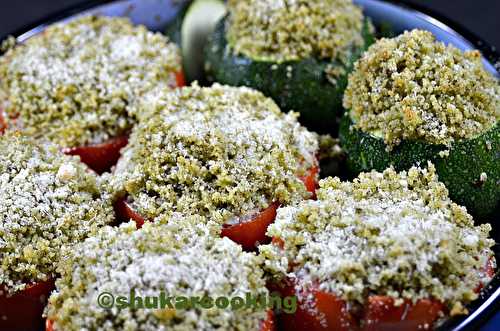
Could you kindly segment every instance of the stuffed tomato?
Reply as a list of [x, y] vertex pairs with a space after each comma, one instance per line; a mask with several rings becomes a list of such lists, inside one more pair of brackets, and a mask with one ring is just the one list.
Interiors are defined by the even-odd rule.
[[[49, 299], [47, 331], [98, 330], [137, 330], [144, 331], [167, 330], [221, 330], [275, 331], [273, 313], [267, 306], [269, 295], [257, 255], [243, 251], [241, 247], [227, 238], [219, 238], [208, 235], [207, 226], [200, 226], [200, 216], [186, 216], [175, 215], [167, 225], [148, 222], [139, 230], [133, 222], [116, 227], [104, 227], [98, 234], [75, 248], [63, 265], [61, 279], [56, 282], [57, 289]], [[107, 293], [109, 301], [100, 300], [98, 305], [95, 300], [101, 293]], [[247, 301], [249, 297], [260, 298], [256, 301]], [[179, 227], [180, 231], [171, 231], [174, 226]]]
[[454, 47], [436, 41], [430, 32], [413, 30], [395, 38], [381, 40], [371, 47], [359, 61], [350, 77], [343, 104], [349, 111], [341, 122], [340, 135], [341, 143], [348, 155], [348, 164], [354, 173], [375, 169], [381, 171], [392, 165], [398, 170], [406, 170], [413, 166], [431, 161], [435, 164], [440, 179], [447, 187], [453, 200], [466, 207], [473, 216], [488, 221], [494, 219], [500, 205], [500, 130], [498, 123], [500, 104], [500, 86], [498, 80], [484, 68], [481, 55], [478, 51], [463, 52]]
[[179, 49], [162, 35], [149, 32], [144, 26], [133, 26], [126, 18], [113, 18], [85, 16], [68, 23], [55, 24], [42, 33], [31, 38], [23, 44], [15, 45], [0, 58], [0, 107], [4, 107], [6, 124], [13, 129], [19, 129], [38, 138], [44, 138], [60, 146], [68, 154], [81, 156], [82, 161], [99, 173], [109, 170], [117, 161], [120, 149], [126, 145], [126, 137], [139, 116], [135, 110], [136, 101], [156, 86], [174, 87], [184, 85]]
[[495, 262], [491, 248], [495, 242], [487, 236], [491, 225], [474, 226], [473, 218], [465, 210], [451, 201], [443, 184], [438, 181], [434, 166], [430, 163], [427, 169], [412, 168], [407, 172], [398, 173], [391, 168], [381, 173], [377, 172], [363, 173], [352, 182], [342, 182], [337, 178], [328, 178], [320, 182], [317, 201], [303, 201], [299, 205], [278, 209], [276, 221], [268, 229], [268, 235], [273, 236], [273, 244], [259, 246], [260, 254], [266, 261], [266, 270], [271, 276], [270, 288], [286, 296], [295, 295], [298, 299], [298, 311], [294, 314], [279, 314], [277, 318], [278, 325], [285, 330], [376, 331], [401, 330], [409, 331], [429, 330], [448, 317], [467, 313], [466, 305], [477, 298], [479, 289], [492, 279]]
[[230, 238], [241, 244], [247, 249], [254, 249], [256, 244], [266, 241], [265, 233], [268, 225], [273, 221], [277, 207], [312, 197], [318, 177], [318, 165], [315, 157], [318, 147], [317, 136], [299, 125], [295, 113], [283, 114], [272, 100], [264, 97], [261, 93], [244, 87], [230, 87], [216, 84], [209, 88], [201, 88], [197, 85], [173, 91], [163, 91], [143, 103], [144, 111], [150, 111], [133, 131], [130, 141], [109, 180], [110, 188], [118, 197], [116, 209], [127, 221], [132, 218], [140, 225], [145, 221], [153, 221], [164, 213], [174, 212], [210, 216], [220, 223], [222, 235]]
[[283, 111], [293, 110], [301, 113], [300, 121], [309, 128], [322, 132], [336, 132], [338, 116], [342, 114], [342, 95], [347, 83], [347, 75], [352, 69], [353, 63], [373, 40], [371, 24], [363, 18], [361, 9], [353, 4], [351, 0], [289, 1], [234, 0], [228, 2], [228, 15], [218, 23], [206, 47], [205, 69], [209, 80], [231, 85], [251, 87], [261, 91], [267, 96], [273, 98]]
[[54, 286], [54, 280], [57, 276], [56, 268], [62, 256], [61, 250], [67, 248], [84, 239], [96, 231], [98, 227], [112, 223], [114, 218], [111, 200], [101, 196], [96, 175], [75, 158], [62, 154], [55, 145], [38, 145], [30, 138], [22, 137], [16, 134], [7, 133], [0, 137], [0, 211], [1, 237], [0, 256], [2, 263], [0, 274], [0, 330], [8, 330], [39, 331], [43, 325], [42, 314], [48, 297]]

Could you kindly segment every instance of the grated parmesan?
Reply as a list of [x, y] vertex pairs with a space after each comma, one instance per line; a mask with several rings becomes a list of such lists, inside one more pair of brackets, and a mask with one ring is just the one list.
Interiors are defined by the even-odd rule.
[[[351, 0], [327, 0], [317, 1], [295, 0], [281, 0], [277, 1], [263, 0], [228, 0], [229, 17], [226, 29], [228, 42], [236, 54], [243, 54], [251, 58], [276, 62], [295, 61], [315, 56], [321, 59], [339, 60], [345, 64], [353, 49], [362, 47], [364, 43], [362, 35], [363, 21], [363, 15], [361, 9], [353, 4]], [[292, 75], [292, 71], [288, 71], [288, 75]]]
[[173, 91], [162, 91], [148, 98], [143, 105], [144, 113], [149, 112], [134, 130], [113, 175], [109, 178], [110, 188], [119, 195], [128, 195], [132, 207], [140, 214], [151, 220], [162, 214], [173, 211], [182, 213], [209, 216], [222, 224], [235, 217], [244, 216], [248, 213], [268, 207], [274, 200], [286, 204], [306, 198], [308, 194], [298, 177], [315, 164], [315, 155], [318, 148], [317, 136], [299, 125], [294, 113], [283, 114], [272, 100], [264, 97], [261, 93], [244, 87], [238, 88], [215, 84], [209, 88], [201, 88], [197, 85]]
[[157, 86], [176, 86], [175, 73], [181, 72], [181, 62], [178, 48], [159, 33], [150, 32], [143, 26], [134, 27], [127, 18], [115, 18], [84, 16], [68, 23], [57, 24], [49, 27], [41, 34], [31, 38], [25, 43], [11, 48], [0, 60], [0, 108], [3, 107], [11, 120], [11, 127], [15, 126], [36, 137], [42, 136], [63, 147], [72, 147], [98, 143], [114, 137], [126, 134], [135, 122], [135, 104], [142, 95]]
[[483, 66], [480, 51], [462, 52], [453, 46], [437, 42], [430, 32], [418, 30], [412, 30], [392, 39], [382, 39], [372, 46], [355, 65], [355, 70], [351, 73], [344, 98], [344, 107], [349, 110], [356, 127], [366, 132], [382, 137], [390, 150], [404, 140], [423, 140], [433, 144], [449, 145], [456, 140], [474, 138], [495, 126], [500, 116], [500, 84]]
[[57, 290], [49, 299], [48, 318], [55, 321], [55, 329], [68, 331], [85, 329], [143, 331], [170, 330], [174, 331], [207, 330], [258, 330], [261, 322], [266, 316], [266, 311], [248, 307], [234, 311], [215, 307], [208, 309], [193, 308], [185, 310], [168, 308], [162, 309], [102, 309], [96, 304], [99, 293], [108, 292], [116, 296], [128, 296], [133, 288], [137, 296], [158, 296], [162, 290], [168, 296], [209, 296], [215, 298], [222, 296], [230, 298], [237, 296], [245, 297], [248, 292], [257, 295], [267, 295], [260, 258], [253, 253], [246, 253], [228, 238], [216, 239], [190, 235], [186, 228], [199, 222], [196, 216], [185, 219], [177, 218], [171, 220], [183, 225], [186, 236], [175, 237], [169, 228], [150, 222], [137, 231], [133, 222], [123, 224], [119, 228], [105, 227], [94, 237], [88, 239], [69, 253], [69, 258], [60, 266], [61, 279], [56, 282]]
[[487, 236], [492, 227], [488, 224], [476, 226], [464, 207], [458, 206], [450, 200], [445, 185], [438, 181], [434, 166], [430, 162], [427, 169], [413, 168], [406, 172], [397, 173], [391, 168], [381, 173], [377, 172], [363, 173], [352, 182], [342, 182], [337, 178], [328, 178], [320, 182], [317, 201], [303, 201], [298, 205], [278, 209], [276, 221], [268, 227], [268, 235], [284, 240], [284, 250], [273, 244], [259, 247], [262, 257], [266, 259], [265, 268], [278, 279], [286, 276], [299, 279], [304, 288], [319, 283], [320, 289], [337, 295], [353, 304], [364, 304], [369, 295], [385, 295], [399, 300], [404, 298], [415, 301], [424, 298], [433, 298], [442, 302], [451, 309], [475, 300], [477, 295], [474, 289], [490, 280], [484, 271], [489, 259], [494, 259], [491, 248], [495, 242]]
[[62, 155], [54, 145], [37, 145], [31, 139], [15, 134], [0, 136], [0, 260], [2, 261], [0, 269], [0, 283], [11, 293], [22, 290], [26, 284], [54, 278], [56, 266], [61, 258], [61, 248], [70, 247], [94, 233], [100, 227], [114, 221], [114, 215], [110, 200], [107, 196], [101, 196], [101, 187], [96, 175], [92, 172], [75, 157]]

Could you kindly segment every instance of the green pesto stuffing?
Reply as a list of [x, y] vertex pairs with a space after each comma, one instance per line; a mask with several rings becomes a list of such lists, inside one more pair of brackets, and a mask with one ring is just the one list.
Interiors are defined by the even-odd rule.
[[299, 125], [295, 113], [283, 114], [273, 101], [257, 91], [244, 87], [232, 87], [215, 84], [209, 88], [202, 88], [196, 85], [172, 91], [168, 90], [149, 95], [144, 101], [141, 110], [149, 115], [142, 119], [131, 135], [129, 143], [109, 180], [111, 189], [119, 195], [127, 195], [132, 208], [151, 221], [158, 216], [171, 211], [208, 216], [223, 224], [266, 208], [274, 201], [286, 204], [307, 198], [309, 194], [298, 177], [305, 174], [306, 170], [316, 164], [315, 155], [318, 148], [317, 136]]
[[[299, 60], [314, 56], [321, 59], [339, 60], [346, 64], [353, 49], [362, 47], [364, 43], [362, 35], [363, 23], [363, 15], [361, 9], [353, 4], [351, 0], [322, 0], [318, 1], [296, 0], [228, 0], [229, 16], [226, 36], [229, 43], [235, 53], [245, 55], [253, 59], [267, 60], [279, 63], [287, 61]], [[330, 68], [330, 74], [335, 74], [335, 68]]]
[[179, 49], [165, 37], [158, 33], [149, 32], [144, 26], [133, 26], [128, 19], [88, 16], [84, 16], [71, 22], [53, 25], [42, 33], [10, 49], [0, 60], [0, 109], [2, 105], [11, 120], [11, 127], [22, 129], [28, 134], [38, 137], [42, 136], [63, 147], [72, 147], [102, 142], [110, 138], [128, 133], [135, 121], [135, 104], [142, 95], [157, 86], [176, 86], [175, 73], [181, 71]]
[[[207, 309], [194, 308], [178, 309], [168, 307], [155, 309], [102, 309], [97, 304], [97, 296], [104, 291], [128, 298], [132, 288], [137, 296], [159, 296], [162, 291], [169, 297], [210, 297], [215, 299], [223, 295], [230, 299], [236, 296], [245, 297], [247, 293], [267, 296], [263, 271], [259, 267], [261, 259], [253, 253], [243, 252], [240, 246], [227, 239], [200, 237], [198, 231], [193, 232], [190, 239], [186, 236], [175, 237], [170, 229], [162, 225], [148, 223], [138, 231], [132, 221], [117, 228], [105, 227], [94, 237], [88, 239], [70, 252], [70, 256], [60, 267], [61, 277], [56, 283], [57, 289], [49, 299], [48, 318], [55, 321], [55, 330], [108, 330], [143, 331], [170, 330], [174, 331], [207, 330], [259, 330], [259, 326], [266, 316], [266, 312], [253, 307], [245, 307], [235, 311], [215, 307]], [[199, 220], [190, 217], [177, 220], [179, 224], [196, 224]]]
[[100, 227], [113, 221], [114, 217], [111, 200], [100, 193], [101, 186], [96, 175], [74, 157], [66, 156], [60, 153], [55, 145], [37, 145], [31, 139], [15, 134], [0, 136], [0, 282], [10, 294], [23, 289], [27, 283], [47, 280], [55, 276], [56, 265], [62, 257], [61, 247], [70, 247], [94, 233]]
[[494, 259], [491, 248], [495, 242], [487, 237], [491, 228], [489, 224], [474, 226], [473, 220], [464, 207], [459, 206], [450, 200], [445, 185], [438, 181], [434, 166], [430, 162], [427, 169], [412, 168], [407, 172], [396, 173], [391, 167], [382, 173], [374, 171], [360, 174], [353, 182], [344, 182], [331, 177], [321, 181], [317, 201], [303, 201], [298, 206], [279, 208], [275, 223], [268, 228], [268, 235], [282, 239], [284, 243], [284, 250], [274, 245], [260, 246], [261, 254], [266, 260], [266, 269], [279, 278], [286, 276], [302, 279], [305, 286], [318, 282], [321, 289], [337, 295], [350, 302], [363, 304], [369, 295], [384, 295], [396, 298], [396, 302], [401, 302], [403, 298], [415, 301], [422, 298], [434, 298], [446, 304], [453, 314], [465, 312], [464, 305], [478, 297], [475, 291], [479, 284], [490, 281], [484, 270], [490, 258]]
[[500, 86], [497, 80], [483, 67], [481, 54], [477, 51], [462, 52], [453, 46], [437, 42], [430, 32], [418, 30], [412, 30], [392, 39], [382, 39], [370, 47], [364, 55], [355, 65], [355, 70], [349, 75], [349, 82], [344, 97], [344, 107], [349, 110], [356, 127], [366, 132], [382, 137], [390, 150], [404, 140], [421, 140], [434, 144], [450, 145], [455, 140], [473, 138], [492, 128], [500, 116]]

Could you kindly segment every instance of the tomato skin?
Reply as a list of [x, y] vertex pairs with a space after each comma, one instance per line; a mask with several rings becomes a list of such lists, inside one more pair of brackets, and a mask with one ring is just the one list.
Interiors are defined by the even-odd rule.
[[277, 317], [279, 327], [285, 330], [310, 331], [414, 331], [432, 329], [433, 324], [445, 311], [444, 305], [437, 301], [426, 299], [419, 300], [413, 305], [409, 300], [396, 307], [393, 298], [385, 296], [370, 296], [362, 314], [361, 324], [357, 319], [348, 309], [347, 303], [333, 294], [321, 291], [316, 286], [298, 293], [296, 288], [297, 281], [287, 279], [278, 291], [283, 296], [297, 296], [297, 311], [293, 314], [280, 313]]
[[10, 297], [7, 297], [3, 295], [0, 296], [0, 316], [5, 316], [6, 318], [0, 319], [0, 330], [6, 330], [39, 331], [43, 325], [43, 321], [42, 314], [47, 300], [54, 287], [54, 281], [50, 280], [44, 282], [40, 282], [30, 285], [23, 290]]
[[298, 280], [287, 279], [279, 286], [271, 286], [271, 290], [279, 292], [282, 297], [293, 296], [297, 296], [297, 311], [293, 314], [288, 314], [283, 312], [277, 315], [277, 321], [279, 329], [286, 330], [309, 331], [358, 331], [359, 329], [354, 318], [348, 311], [346, 302], [333, 294], [320, 291], [314, 288], [297, 292], [297, 284], [299, 284]]
[[272, 310], [268, 310], [266, 320], [263, 321], [261, 326], [260, 331], [276, 331], [276, 325], [275, 320], [274, 313]]
[[[222, 237], [226, 237], [240, 244], [246, 251], [255, 251], [257, 244], [269, 243], [272, 239], [266, 236], [267, 227], [274, 222], [276, 215], [276, 211], [279, 207], [279, 204], [274, 203], [262, 211], [255, 217], [249, 221], [236, 224], [224, 225], [221, 233]], [[319, 166], [314, 166], [309, 169], [305, 175], [299, 178], [304, 184], [307, 190], [313, 194], [313, 198], [315, 198], [315, 192], [318, 182]]]
[[266, 243], [271, 240], [266, 235], [267, 228], [275, 219], [279, 205], [278, 203], [274, 203], [259, 213], [255, 217], [248, 221], [230, 225], [223, 225], [221, 233], [221, 237], [227, 237], [235, 242], [240, 244], [246, 250], [256, 250], [256, 243]]
[[0, 106], [0, 135], [2, 135], [7, 128], [7, 125], [4, 119], [3, 114], [3, 110]]
[[78, 155], [83, 163], [84, 163], [97, 173], [100, 174], [110, 170], [112, 166], [116, 164], [120, 156], [120, 150], [128, 144], [128, 137], [126, 136], [119, 137], [113, 138], [103, 143], [85, 146], [63, 149], [63, 152], [68, 155]]
[[312, 199], [316, 199], [316, 193], [315, 193], [318, 186], [318, 183], [319, 167], [316, 165], [307, 170], [306, 174], [304, 176], [300, 176], [299, 178], [304, 184], [308, 192], [312, 193]]
[[[270, 206], [258, 213], [252, 218], [247, 221], [243, 221], [239, 223], [231, 224], [224, 224], [221, 231], [221, 236], [226, 237], [241, 245], [247, 251], [255, 251], [258, 244], [269, 243], [272, 239], [266, 236], [267, 227], [274, 222], [280, 204], [274, 201]], [[120, 199], [115, 204], [115, 212], [119, 221], [127, 222], [131, 219], [135, 221], [138, 228], [142, 227], [146, 219], [133, 210], [124, 199]], [[319, 170], [318, 166], [314, 166], [308, 170], [306, 175], [300, 178], [304, 183], [308, 191], [314, 194], [317, 185], [317, 181]]]
[[126, 201], [124, 198], [122, 198], [115, 202], [114, 207], [115, 213], [117, 217], [117, 219], [121, 222], [127, 222], [131, 220], [135, 221], [137, 229], [139, 229], [144, 225], [145, 221], [145, 219], [138, 213], [134, 211]]
[[431, 330], [434, 323], [445, 311], [444, 305], [436, 300], [422, 299], [413, 304], [411, 301], [407, 300], [402, 304], [398, 306], [394, 305], [394, 298], [385, 296], [369, 296], [364, 321], [363, 331], [406, 331]]
[[186, 86], [186, 82], [185, 77], [183, 71], [181, 71], [176, 73], [175, 72], [176, 86], [177, 87], [181, 87]]
[[54, 324], [52, 320], [47, 319], [46, 322], [46, 326], [45, 331], [55, 331], [53, 325]]
[[[265, 235], [267, 228], [267, 226], [273, 222], [276, 216], [276, 211], [279, 205], [275, 203], [259, 213], [256, 217], [249, 221], [223, 227], [221, 231], [221, 236], [226, 237], [242, 245], [245, 250], [255, 250], [256, 246], [255, 247], [256, 242], [263, 243], [269, 241], [269, 238]], [[135, 212], [125, 200], [126, 199], [120, 199], [114, 203], [114, 209], [118, 220], [122, 222], [127, 222], [131, 220], [135, 221], [138, 229], [142, 227], [145, 221], [145, 219], [139, 213]]]

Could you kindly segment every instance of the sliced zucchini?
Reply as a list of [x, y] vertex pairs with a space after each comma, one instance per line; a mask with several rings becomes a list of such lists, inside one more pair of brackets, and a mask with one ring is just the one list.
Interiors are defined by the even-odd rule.
[[408, 169], [412, 166], [430, 161], [434, 163], [440, 180], [446, 185], [452, 199], [457, 203], [467, 207], [468, 211], [479, 220], [494, 221], [495, 211], [499, 209], [500, 199], [500, 128], [498, 124], [478, 137], [455, 142], [451, 147], [426, 143], [422, 141], [404, 141], [388, 153], [383, 139], [351, 127], [353, 122], [347, 113], [341, 121], [339, 134], [342, 147], [348, 155], [347, 166], [353, 175], [374, 169], [381, 171], [392, 165], [399, 171]]
[[347, 73], [351, 71], [354, 63], [368, 46], [375, 41], [369, 27], [369, 23], [365, 22], [363, 32], [365, 47], [354, 51], [349, 63], [345, 69], [346, 74], [339, 78], [335, 84], [330, 83], [326, 73], [328, 67], [344, 66], [343, 64], [312, 58], [296, 61], [291, 61], [278, 64], [273, 62], [254, 60], [243, 55], [235, 55], [229, 48], [226, 38], [226, 17], [217, 24], [205, 50], [205, 69], [208, 80], [236, 86], [248, 86], [259, 90], [276, 101], [282, 110], [286, 111], [293, 110], [301, 113], [300, 122], [309, 128], [324, 133], [336, 133], [339, 115], [343, 112], [342, 103], [342, 96], [347, 84]]
[[178, 44], [181, 48], [183, 60], [184, 73], [188, 81], [201, 80], [203, 76], [204, 55], [203, 52], [208, 38], [212, 33], [218, 21], [225, 15], [226, 11], [225, 3], [221, 0], [196, 0], [189, 6], [184, 9], [177, 18], [167, 29], [166, 34], [174, 42]]

